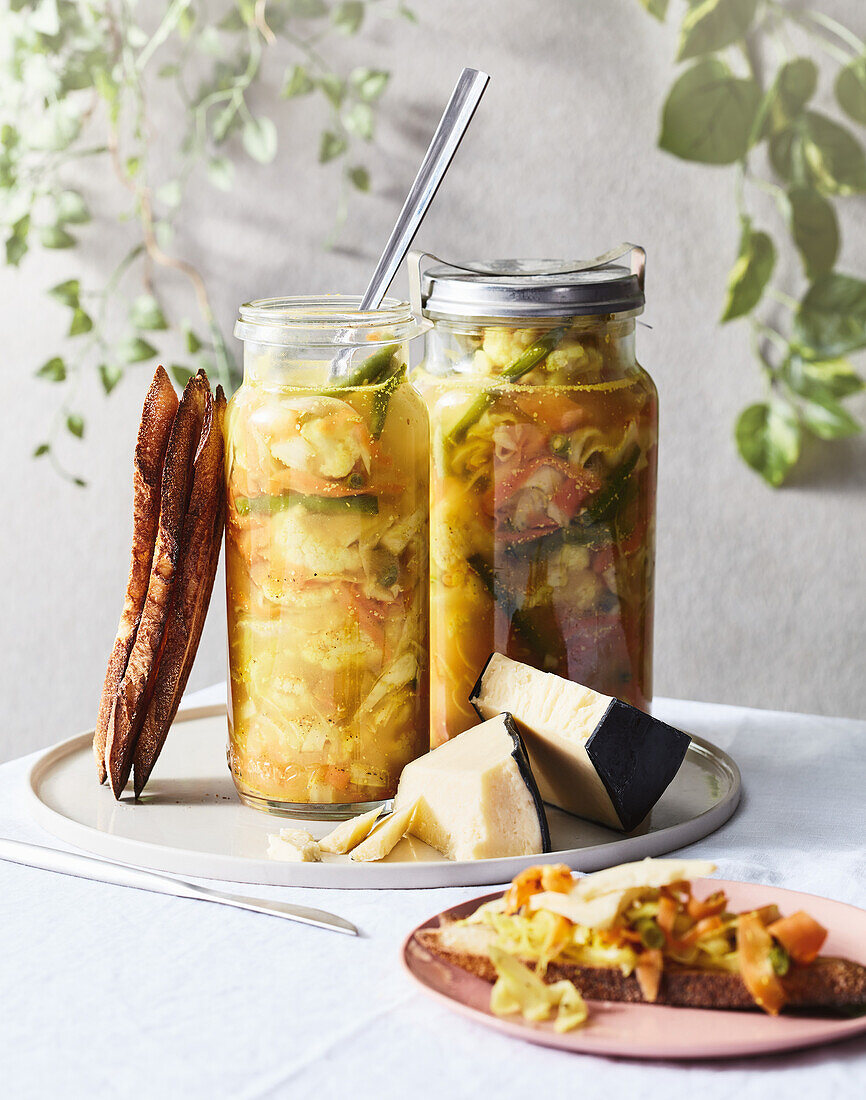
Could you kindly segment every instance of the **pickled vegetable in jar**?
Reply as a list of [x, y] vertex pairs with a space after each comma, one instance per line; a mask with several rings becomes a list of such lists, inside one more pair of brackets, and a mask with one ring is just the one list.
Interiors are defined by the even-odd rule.
[[651, 698], [654, 540], [658, 398], [652, 380], [634, 359], [635, 318], [644, 304], [642, 262], [634, 270], [612, 263], [569, 273], [568, 264], [506, 261], [468, 265], [476, 271], [441, 265], [428, 270], [421, 281], [423, 308], [433, 327], [426, 337], [425, 361], [412, 378], [427, 400], [432, 432], [431, 519], [431, 736], [434, 746], [478, 722], [468, 698], [489, 654], [496, 651], [647, 709]]
[[380, 310], [359, 313], [357, 299], [330, 297], [261, 300], [241, 307], [236, 333], [244, 339], [244, 383], [229, 402], [226, 419], [227, 506], [226, 561], [229, 658], [229, 764], [238, 793], [247, 804], [292, 816], [347, 817], [393, 797], [402, 767], [428, 749], [428, 421], [423, 402], [406, 380], [409, 340], [422, 329], [405, 304], [387, 301]]

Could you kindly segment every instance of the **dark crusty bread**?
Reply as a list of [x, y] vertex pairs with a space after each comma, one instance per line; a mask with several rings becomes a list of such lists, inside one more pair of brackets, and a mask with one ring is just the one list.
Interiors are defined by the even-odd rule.
[[[837, 1010], [866, 1005], [866, 967], [846, 959], [820, 957], [810, 966], [794, 966], [781, 981], [787, 997], [787, 1008]], [[727, 972], [666, 967], [655, 1004], [683, 1007], [722, 1009], [758, 1009], [740, 975]], [[445, 925], [416, 933], [416, 941], [429, 953], [488, 982], [496, 981], [496, 971], [484, 947], [490, 938], [481, 927]], [[571, 980], [587, 1000], [646, 1003], [635, 975], [626, 976], [616, 967], [583, 967], [568, 963], [551, 962], [544, 979], [549, 983], [565, 979]]]

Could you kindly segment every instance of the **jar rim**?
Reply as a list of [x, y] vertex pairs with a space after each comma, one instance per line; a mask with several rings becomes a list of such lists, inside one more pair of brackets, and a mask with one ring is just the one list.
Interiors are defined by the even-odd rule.
[[430, 323], [414, 316], [409, 303], [395, 298], [385, 298], [378, 309], [360, 310], [361, 295], [323, 294], [275, 297], [254, 299], [240, 306], [234, 334], [242, 340], [261, 344], [348, 346], [360, 344], [373, 346], [412, 339], [429, 329]]

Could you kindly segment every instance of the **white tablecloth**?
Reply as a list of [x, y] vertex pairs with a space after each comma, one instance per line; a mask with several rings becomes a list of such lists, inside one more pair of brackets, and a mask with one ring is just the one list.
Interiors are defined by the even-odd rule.
[[[422, 919], [486, 889], [348, 892], [244, 887], [237, 889], [328, 908], [355, 922], [365, 934], [357, 939], [226, 908], [85, 881], [0, 862], [0, 1097], [179, 1097], [405, 1098], [479, 1098], [534, 1100], [553, 1096], [636, 1100], [685, 1095], [702, 1100], [866, 1095], [866, 1038], [813, 1052], [723, 1063], [655, 1064], [569, 1055], [507, 1039], [448, 1012], [419, 992], [401, 969], [398, 954], [403, 937]], [[665, 720], [710, 739], [732, 754], [742, 769], [745, 795], [737, 814], [719, 833], [684, 851], [716, 860], [722, 877], [782, 885], [866, 906], [866, 722], [658, 699], [655, 710]], [[0, 836], [59, 845], [28, 819], [22, 791], [33, 756], [0, 766]], [[191, 698], [207, 702], [221, 688]]]

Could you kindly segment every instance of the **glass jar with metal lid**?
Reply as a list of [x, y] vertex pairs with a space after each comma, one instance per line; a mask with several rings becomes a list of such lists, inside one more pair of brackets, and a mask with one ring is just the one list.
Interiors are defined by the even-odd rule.
[[242, 306], [235, 331], [244, 341], [244, 382], [228, 404], [226, 423], [227, 486], [226, 561], [229, 656], [229, 764], [240, 798], [254, 806], [290, 816], [347, 817], [393, 798], [402, 767], [428, 749], [428, 423], [423, 401], [406, 381], [409, 341], [425, 329], [405, 304], [387, 300], [379, 310], [359, 312], [359, 299], [334, 296], [261, 300]]
[[[644, 306], [643, 249], [624, 245], [625, 250], [584, 264], [553, 261], [503, 261], [431, 266], [414, 280], [425, 316], [432, 321], [423, 364], [412, 377], [427, 401], [432, 431], [431, 534], [431, 740], [435, 746], [477, 722], [468, 699], [487, 657], [495, 650], [647, 709], [651, 697], [654, 537], [658, 397], [652, 380], [635, 360], [635, 319]], [[611, 261], [629, 253], [630, 266]]]

